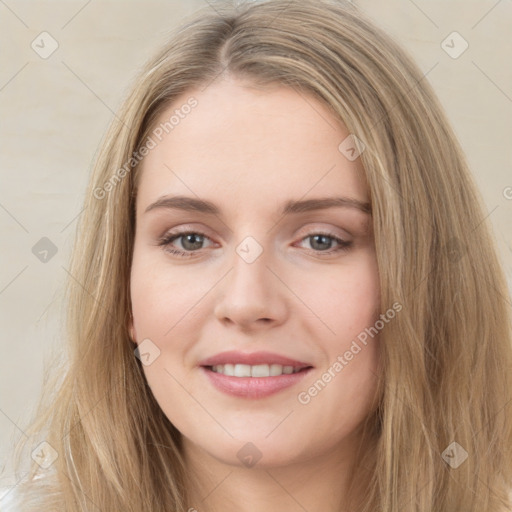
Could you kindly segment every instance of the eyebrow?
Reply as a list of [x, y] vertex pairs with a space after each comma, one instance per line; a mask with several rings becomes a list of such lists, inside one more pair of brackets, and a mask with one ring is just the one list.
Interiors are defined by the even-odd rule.
[[[329, 197], [305, 200], [290, 200], [285, 203], [281, 213], [282, 215], [295, 214], [312, 211], [322, 210], [335, 207], [350, 208], [359, 210], [364, 213], [371, 214], [371, 208], [370, 203], [347, 197]], [[222, 212], [215, 204], [209, 201], [191, 197], [183, 196], [163, 196], [146, 208], [144, 213], [157, 209], [176, 209], [185, 211], [196, 212], [213, 215], [218, 215]]]

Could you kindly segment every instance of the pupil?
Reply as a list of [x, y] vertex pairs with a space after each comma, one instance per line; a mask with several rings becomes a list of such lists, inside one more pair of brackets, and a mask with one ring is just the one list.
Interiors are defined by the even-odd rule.
[[[316, 240], [318, 239], [329, 240], [329, 237], [328, 237], [324, 235], [314, 235], [313, 238], [314, 241], [313, 246], [316, 244]], [[324, 249], [326, 248], [325, 245], [329, 246], [329, 242], [324, 242], [324, 247], [319, 247]], [[322, 245], [322, 242], [319, 243]]]
[[186, 249], [186, 244], [190, 241], [193, 246], [192, 249], [197, 248], [199, 248], [194, 246], [194, 245], [198, 245], [200, 246], [202, 242], [201, 239], [201, 235], [191, 234], [185, 236], [186, 243], [184, 246]]

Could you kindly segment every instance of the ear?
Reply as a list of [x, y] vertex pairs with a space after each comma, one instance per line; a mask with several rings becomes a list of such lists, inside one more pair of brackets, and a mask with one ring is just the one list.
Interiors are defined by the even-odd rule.
[[133, 317], [131, 315], [130, 318], [128, 325], [128, 330], [130, 339], [136, 346], [137, 344], [137, 336], [136, 331], [134, 325]]

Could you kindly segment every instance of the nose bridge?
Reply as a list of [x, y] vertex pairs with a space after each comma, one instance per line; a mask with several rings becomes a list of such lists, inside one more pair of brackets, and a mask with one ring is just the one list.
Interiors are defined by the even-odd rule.
[[236, 253], [233, 259], [233, 268], [230, 280], [229, 292], [235, 296], [238, 303], [243, 304], [256, 306], [258, 304], [263, 305], [271, 294], [272, 289], [275, 283], [271, 283], [272, 274], [267, 267], [270, 264], [272, 259], [268, 245], [264, 248], [262, 244], [252, 236], [247, 236], [238, 245], [235, 250]]
[[269, 247], [264, 248], [262, 244], [252, 236], [247, 236], [236, 246], [232, 261], [231, 270], [224, 281], [219, 298], [216, 305], [216, 315], [220, 320], [229, 319], [235, 323], [246, 324], [260, 320], [282, 321], [286, 310], [285, 298], [283, 292], [283, 288], [279, 281], [269, 269], [272, 265], [273, 258]]
[[243, 296], [252, 291], [250, 295], [254, 296], [267, 294], [271, 285], [269, 282], [270, 272], [267, 267], [271, 259], [268, 247], [265, 249], [254, 237], [247, 237], [235, 248], [236, 255], [233, 259], [233, 269], [231, 278], [235, 291], [240, 292]]

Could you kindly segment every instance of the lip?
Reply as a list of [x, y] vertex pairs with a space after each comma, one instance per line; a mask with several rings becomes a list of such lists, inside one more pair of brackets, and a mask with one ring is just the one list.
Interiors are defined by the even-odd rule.
[[209, 366], [202, 366], [200, 369], [214, 387], [220, 391], [231, 396], [240, 397], [248, 399], [257, 399], [264, 398], [296, 385], [308, 374], [314, 369], [311, 367], [305, 368], [298, 373], [288, 374], [283, 374], [279, 376], [259, 377], [241, 377], [227, 376], [223, 374], [212, 371]]
[[[313, 365], [271, 352], [263, 351], [248, 353], [237, 351], [226, 351], [205, 359], [199, 363], [200, 369], [214, 387], [225, 394], [248, 399], [260, 399], [277, 393], [298, 383], [313, 369]], [[296, 370], [301, 370], [296, 373], [265, 377], [236, 377], [214, 372], [211, 367], [225, 364], [244, 364], [252, 366], [262, 364], [278, 364], [284, 366], [291, 366]]]
[[[252, 365], [265, 364], [278, 364], [284, 366], [293, 366], [294, 369], [301, 369], [313, 366], [312, 364], [296, 360], [277, 354], [271, 352], [261, 351], [250, 353], [246, 353], [238, 351], [226, 351], [208, 358], [200, 362], [198, 366], [206, 367], [225, 364], [244, 364], [254, 366]], [[235, 377], [238, 379], [244, 379], [242, 378]]]

